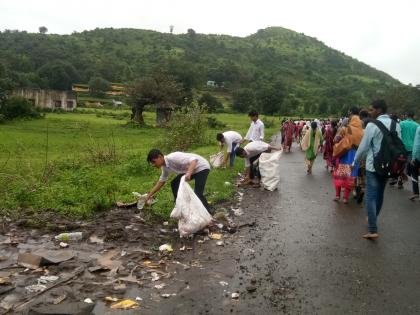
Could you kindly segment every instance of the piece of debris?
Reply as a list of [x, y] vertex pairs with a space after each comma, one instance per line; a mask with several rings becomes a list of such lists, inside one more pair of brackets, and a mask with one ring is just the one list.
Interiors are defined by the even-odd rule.
[[166, 298], [168, 298], [172, 296], [176, 296], [176, 293], [171, 293], [173, 294], [164, 293], [166, 294], [161, 294], [161, 297]]
[[239, 299], [240, 294], [236, 292], [235, 292], [231, 294], [231, 298], [234, 299]]
[[153, 287], [159, 290], [162, 289], [167, 285], [163, 284], [158, 284], [160, 285], [156, 285]]
[[218, 283], [222, 286], [227, 286], [228, 284], [228, 283], [224, 281], [221, 281]]
[[163, 224], [164, 226], [168, 226], [170, 224], [168, 223], [170, 222], [167, 221], [163, 222]]
[[148, 194], [141, 194], [137, 192], [132, 192], [132, 193], [137, 199], [137, 208], [138, 210], [142, 210], [144, 207], [146, 203]]
[[55, 240], [60, 241], [66, 242], [73, 241], [81, 241], [83, 238], [83, 233], [81, 232], [73, 232], [69, 233], [62, 233], [56, 236], [55, 235]]
[[47, 284], [51, 282], [57, 281], [60, 278], [57, 276], [41, 276], [38, 280], [38, 284]]
[[111, 309], [125, 309], [123, 310], [130, 309], [134, 309], [139, 307], [140, 306], [136, 301], [129, 299], [125, 299], [127, 300], [123, 300], [112, 305], [111, 304]]
[[152, 272], [151, 274], [152, 278], [151, 280], [154, 282], [159, 280], [160, 278], [156, 272]]
[[173, 250], [172, 246], [169, 244], [164, 244], [159, 247], [159, 251], [163, 252], [167, 251], [165, 252], [172, 252]]
[[135, 297], [136, 301], [142, 301], [144, 300], [140, 297], [136, 297], [136, 299]]
[[44, 285], [40, 284], [35, 284], [37, 285], [31, 285], [24, 288], [29, 292], [27, 293], [37, 293], [42, 292], [48, 288]]
[[33, 253], [25, 253], [19, 254], [18, 258], [17, 263], [22, 266], [31, 269], [36, 269], [42, 266], [53, 264], [58, 264], [65, 261], [72, 259], [74, 257], [74, 253], [70, 251], [59, 250], [55, 251], [49, 250], [39, 250]]
[[182, 251], [185, 251], [186, 248], [185, 245], [178, 250]]
[[212, 233], [209, 235], [211, 239], [215, 240], [219, 240], [221, 239], [223, 235], [220, 233]]
[[94, 234], [95, 235], [91, 235], [89, 238], [89, 242], [95, 244], [102, 244], [104, 243], [104, 239], [100, 238]]
[[67, 298], [67, 296], [68, 295], [65, 294], [61, 295], [56, 298], [51, 302], [55, 305], [59, 304]]
[[60, 242], [59, 245], [61, 248], [65, 248], [69, 247], [69, 244], [64, 242]]
[[257, 289], [257, 287], [252, 285], [249, 286], [248, 287], [247, 285], [246, 290], [251, 293], [256, 291]]
[[111, 270], [115, 270], [116, 267], [118, 271], [118, 269], [122, 264], [123, 263], [119, 260], [113, 260], [114, 256], [115, 256], [120, 253], [117, 249], [110, 251], [103, 255], [97, 259], [97, 263], [101, 266]]
[[224, 246], [224, 242], [222, 241], [217, 241], [216, 244], [218, 246]]
[[9, 277], [0, 277], [0, 285], [6, 285], [11, 284], [11, 281]]
[[116, 302], [120, 299], [113, 297], [108, 296], [104, 298], [105, 301], [110, 302]]
[[84, 300], [84, 303], [86, 303], [90, 304], [95, 303], [91, 300], [93, 299], [87, 298]]

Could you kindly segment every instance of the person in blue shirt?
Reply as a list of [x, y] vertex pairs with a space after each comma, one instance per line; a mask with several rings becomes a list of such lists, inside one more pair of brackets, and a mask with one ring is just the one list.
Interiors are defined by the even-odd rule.
[[[356, 153], [353, 166], [359, 164], [362, 160], [366, 159], [366, 208], [368, 220], [368, 233], [362, 236], [367, 239], [376, 239], [378, 236], [377, 218], [379, 215], [383, 204], [385, 187], [386, 187], [387, 179], [375, 172], [374, 163], [374, 156], [379, 152], [383, 136], [383, 135], [379, 128], [373, 123], [369, 123], [366, 127], [364, 135]], [[392, 120], [388, 114], [387, 116], [387, 103], [383, 100], [374, 100], [369, 107], [369, 113], [372, 118], [381, 121], [390, 130]], [[397, 123], [396, 130], [400, 138], [401, 136], [401, 129]]]

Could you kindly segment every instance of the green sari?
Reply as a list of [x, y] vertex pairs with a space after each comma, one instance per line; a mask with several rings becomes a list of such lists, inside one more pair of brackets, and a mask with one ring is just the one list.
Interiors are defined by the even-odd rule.
[[315, 130], [317, 131], [315, 132], [312, 130], [310, 130], [309, 142], [309, 146], [305, 153], [307, 160], [312, 161], [316, 159], [318, 148], [315, 150], [314, 146], [315, 140], [316, 135], [319, 134], [320, 140], [319, 142], [322, 143], [323, 140], [319, 130]]

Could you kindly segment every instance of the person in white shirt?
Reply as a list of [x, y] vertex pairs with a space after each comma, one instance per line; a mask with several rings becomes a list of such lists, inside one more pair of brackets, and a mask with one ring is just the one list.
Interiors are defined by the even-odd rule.
[[219, 133], [215, 136], [218, 142], [219, 140], [221, 151], [226, 143], [226, 151], [223, 163], [223, 166], [226, 166], [229, 159], [229, 163], [230, 167], [234, 167], [234, 162], [236, 155], [235, 150], [238, 145], [243, 141], [242, 137], [238, 132], [232, 131], [227, 131], [223, 133]]
[[254, 141], [249, 143], [243, 148], [240, 147], [236, 148], [236, 155], [240, 157], [245, 158], [245, 178], [243, 184], [244, 185], [252, 184], [252, 180], [257, 176], [258, 182], [255, 186], [258, 187], [259, 185], [259, 180], [261, 179], [261, 175], [256, 167], [253, 167], [254, 162], [258, 160], [262, 153], [267, 152], [282, 150], [282, 147], [274, 147], [262, 141]]
[[263, 141], [264, 139], [264, 123], [258, 118], [259, 116], [257, 111], [253, 110], [254, 111], [250, 111], [248, 116], [250, 117], [251, 121], [251, 123], [248, 131], [244, 139], [251, 142], [252, 141]]
[[195, 180], [195, 185], [194, 192], [202, 202], [206, 209], [210, 211], [209, 205], [204, 195], [205, 186], [210, 169], [210, 166], [207, 160], [199, 155], [191, 153], [175, 152], [165, 155], [158, 149], [153, 149], [148, 153], [147, 160], [148, 162], [157, 168], [161, 168], [162, 172], [158, 181], [148, 194], [147, 197], [146, 202], [150, 201], [154, 194], [158, 192], [166, 182], [170, 173], [178, 174], [171, 182], [171, 187], [175, 202], [176, 200], [181, 177], [185, 175], [185, 181]]

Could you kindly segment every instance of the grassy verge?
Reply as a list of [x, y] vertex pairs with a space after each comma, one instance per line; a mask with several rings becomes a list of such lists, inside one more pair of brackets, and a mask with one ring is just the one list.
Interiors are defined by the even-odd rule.
[[[28, 121], [17, 121], [0, 126], [0, 197], [3, 202], [0, 206], [0, 214], [18, 217], [23, 213], [35, 213], [48, 208], [73, 217], [88, 217], [98, 211], [109, 209], [117, 200], [126, 201], [132, 200], [132, 191], [143, 193], [148, 191], [159, 177], [160, 171], [149, 166], [145, 160], [147, 152], [151, 149], [163, 134], [161, 129], [153, 127], [155, 116], [151, 113], [146, 113], [145, 120], [150, 127], [134, 128], [127, 125], [126, 113], [122, 111], [116, 113], [109, 110], [95, 110], [82, 113], [70, 113], [64, 114], [48, 113], [44, 119]], [[208, 200], [213, 203], [228, 199], [234, 191], [234, 187], [224, 183], [234, 181], [238, 170], [242, 170], [244, 161], [237, 159], [234, 170], [211, 170], [206, 189]], [[237, 130], [244, 135], [249, 125], [249, 120], [246, 115], [218, 114], [213, 116], [227, 125], [226, 130]], [[173, 202], [169, 184], [157, 195], [158, 201], [153, 207], [153, 213], [164, 218], [168, 217], [173, 207]], [[197, 147], [190, 150], [206, 157], [218, 151], [216, 140], [212, 145]], [[275, 125], [267, 129], [267, 138], [279, 128]], [[209, 130], [213, 139], [219, 130]]]

